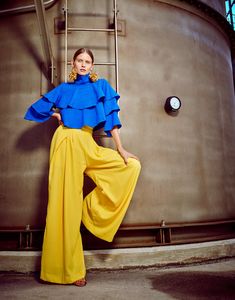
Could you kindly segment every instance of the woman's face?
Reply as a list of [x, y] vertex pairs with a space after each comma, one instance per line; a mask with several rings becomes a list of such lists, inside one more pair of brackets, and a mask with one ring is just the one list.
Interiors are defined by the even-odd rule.
[[80, 54], [76, 57], [75, 61], [72, 62], [74, 67], [79, 75], [87, 75], [92, 69], [93, 65], [91, 57], [85, 52]]

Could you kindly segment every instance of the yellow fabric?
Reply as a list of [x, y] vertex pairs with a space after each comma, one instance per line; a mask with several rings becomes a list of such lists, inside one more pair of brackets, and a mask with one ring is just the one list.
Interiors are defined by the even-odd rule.
[[[64, 284], [68, 284], [85, 277], [86, 271], [84, 260], [82, 242], [80, 231], [81, 220], [87, 228], [96, 236], [107, 241], [112, 241], [115, 234], [123, 219], [131, 199], [138, 177], [140, 170], [140, 164], [136, 159], [129, 158], [127, 166], [124, 162], [118, 152], [111, 149], [102, 147], [97, 145], [92, 136], [92, 129], [88, 127], [80, 129], [70, 129], [59, 125], [54, 135], [51, 143], [50, 158], [49, 187], [49, 197], [47, 213], [46, 226], [44, 237], [41, 267], [41, 279], [46, 281]], [[97, 184], [96, 188], [83, 199], [83, 173], [86, 173]]]

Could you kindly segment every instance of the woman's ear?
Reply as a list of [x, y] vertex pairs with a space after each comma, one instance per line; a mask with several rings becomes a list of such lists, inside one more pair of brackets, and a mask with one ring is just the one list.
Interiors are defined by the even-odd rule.
[[75, 61], [71, 60], [71, 66], [74, 67], [74, 62]]

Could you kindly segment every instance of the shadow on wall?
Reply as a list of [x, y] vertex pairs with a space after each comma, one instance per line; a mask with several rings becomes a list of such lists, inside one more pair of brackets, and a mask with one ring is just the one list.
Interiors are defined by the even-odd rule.
[[[33, 199], [34, 203], [33, 208], [34, 206], [34, 211], [32, 212], [33, 220], [30, 224], [35, 224], [37, 227], [44, 226], [45, 222], [46, 213], [48, 196], [48, 181], [49, 159], [49, 153], [50, 143], [55, 130], [58, 126], [56, 120], [52, 119], [45, 123], [33, 125], [36, 123], [31, 122], [32, 126], [21, 134], [21, 136], [19, 136], [15, 146], [20, 151], [25, 153], [34, 151], [41, 148], [44, 148], [48, 150], [48, 159], [44, 166], [39, 168], [42, 171], [38, 180], [38, 185], [37, 195], [36, 199]], [[38, 168], [40, 162], [35, 162], [35, 168]], [[28, 120], [24, 122], [29, 122]]]
[[[50, 143], [53, 135], [58, 125], [56, 124], [56, 120], [52, 119], [44, 123], [39, 123], [31, 122], [32, 126], [27, 130], [23, 132], [23, 133], [18, 139], [16, 143], [16, 148], [24, 152], [30, 152], [36, 149], [41, 148], [49, 148]], [[28, 122], [30, 121], [26, 121], [24, 122]]]
[[[36, 65], [39, 70], [41, 70], [42, 74], [44, 74], [45, 78], [48, 78], [48, 70], [47, 70], [43, 61], [43, 58], [40, 53], [41, 53], [41, 44], [38, 48], [36, 44], [36, 43], [33, 42], [32, 37], [33, 26], [26, 26], [27, 23], [22, 23], [20, 17], [18, 18], [13, 15], [12, 17], [7, 16], [3, 17], [4, 27], [8, 29], [7, 30], [14, 38], [20, 44], [27, 55], [32, 58], [32, 60]], [[38, 37], [39, 40], [39, 29], [36, 27], [37, 32], [33, 33]], [[35, 14], [35, 24], [37, 24], [36, 16]]]
[[235, 299], [235, 271], [223, 272], [204, 272], [198, 271], [190, 272], [180, 271], [166, 274], [160, 273], [157, 276], [148, 278], [152, 281], [153, 289], [160, 291], [172, 296], [175, 299], [214, 299]]

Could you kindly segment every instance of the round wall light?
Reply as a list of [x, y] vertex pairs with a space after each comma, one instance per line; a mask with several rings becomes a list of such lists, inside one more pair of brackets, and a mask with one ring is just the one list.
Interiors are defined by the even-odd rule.
[[178, 112], [181, 106], [181, 100], [176, 96], [171, 96], [167, 98], [165, 102], [165, 107], [164, 105], [165, 111], [169, 114], [174, 114]]

